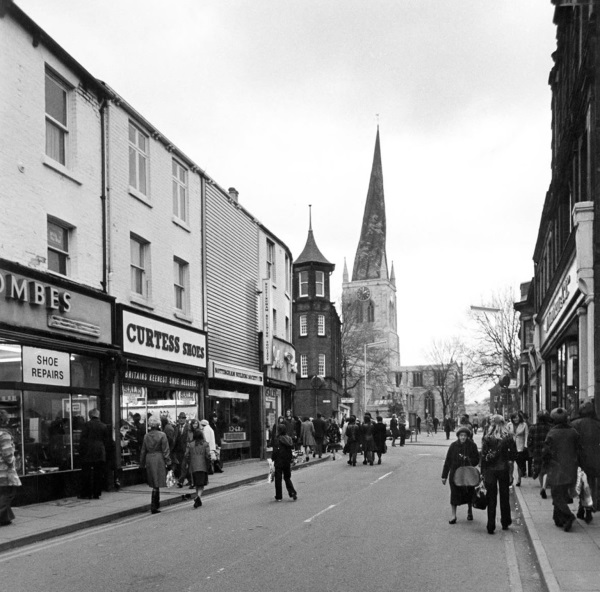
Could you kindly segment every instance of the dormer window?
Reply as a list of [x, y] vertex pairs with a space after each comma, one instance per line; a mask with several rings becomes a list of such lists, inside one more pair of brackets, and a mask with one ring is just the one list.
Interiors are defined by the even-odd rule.
[[324, 288], [325, 284], [324, 278], [325, 276], [324, 272], [320, 271], [315, 271], [315, 281], [316, 297], [325, 297], [325, 292]]

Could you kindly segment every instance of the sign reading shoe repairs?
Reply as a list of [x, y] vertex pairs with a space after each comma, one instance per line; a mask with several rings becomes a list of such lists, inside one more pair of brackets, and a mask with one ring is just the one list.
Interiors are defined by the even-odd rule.
[[54, 386], [70, 386], [70, 353], [31, 347], [23, 346], [22, 351], [23, 375], [23, 381], [28, 383], [49, 385]]
[[124, 352], [154, 359], [192, 366], [203, 369], [207, 369], [206, 333], [198, 332], [129, 311], [122, 310], [122, 340]]

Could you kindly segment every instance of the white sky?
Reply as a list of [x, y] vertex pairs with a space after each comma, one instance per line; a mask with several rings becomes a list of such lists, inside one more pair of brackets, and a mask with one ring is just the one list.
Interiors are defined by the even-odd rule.
[[556, 41], [551, 0], [179, 0], [168, 3], [152, 0], [17, 0], [18, 5], [90, 72], [110, 85], [223, 187], [236, 186], [242, 204], [287, 244], [296, 258], [305, 244], [308, 228], [308, 204], [313, 204], [313, 228], [319, 249], [337, 266], [332, 278], [333, 298], [340, 298], [344, 256], [350, 272], [359, 239], [379, 113], [388, 232], [387, 243], [388, 262], [394, 262], [397, 280], [402, 365], [423, 364], [430, 341], [464, 333], [468, 306], [489, 300], [492, 292], [530, 280], [533, 272], [532, 258], [544, 197], [550, 181], [550, 91], [547, 83]]

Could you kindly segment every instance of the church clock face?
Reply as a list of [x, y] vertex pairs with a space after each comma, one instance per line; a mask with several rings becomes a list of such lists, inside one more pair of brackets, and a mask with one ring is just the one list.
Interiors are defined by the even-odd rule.
[[358, 300], [362, 301], [366, 301], [370, 299], [371, 295], [370, 289], [366, 287], [362, 287], [357, 290], [357, 296]]

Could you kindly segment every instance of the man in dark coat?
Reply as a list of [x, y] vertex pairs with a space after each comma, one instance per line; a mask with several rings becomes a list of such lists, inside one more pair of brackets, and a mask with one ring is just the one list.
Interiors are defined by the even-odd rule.
[[100, 412], [96, 409], [88, 411], [90, 420], [84, 425], [80, 436], [79, 451], [81, 463], [81, 483], [79, 499], [99, 499], [102, 491], [105, 475], [106, 451], [109, 444], [109, 432], [107, 426], [99, 420]]
[[390, 430], [392, 438], [392, 446], [394, 447], [396, 446], [395, 442], [398, 437], [400, 436], [398, 419], [397, 418], [396, 414], [393, 414], [390, 423]]
[[564, 408], [556, 408], [552, 410], [551, 415], [554, 425], [546, 437], [543, 453], [543, 461], [548, 470], [548, 484], [551, 488], [554, 511], [553, 518], [556, 525], [562, 527], [566, 533], [571, 529], [575, 518], [569, 507], [570, 500], [569, 489], [575, 485], [577, 479], [578, 457], [580, 446], [580, 434], [568, 424], [568, 414]]
[[[571, 426], [579, 433], [580, 437], [581, 450], [579, 464], [586, 475], [592, 494], [594, 508], [598, 509], [598, 478], [600, 478], [600, 422], [597, 418], [593, 403], [587, 400], [579, 409], [578, 418], [571, 422]], [[586, 509], [585, 514], [580, 502], [580, 509], [577, 516], [584, 519], [588, 523], [592, 521], [592, 514], [591, 509]]]
[[386, 426], [383, 422], [383, 418], [381, 416], [377, 416], [376, 424], [373, 427], [373, 437], [375, 445], [375, 451], [378, 457], [378, 463], [376, 464], [381, 464], [382, 458], [381, 460], [382, 454], [384, 454], [386, 450]]
[[318, 458], [322, 458], [324, 437], [325, 437], [327, 429], [327, 423], [322, 418], [321, 413], [317, 413], [317, 417], [312, 421], [314, 428], [314, 436], [316, 444], [315, 449], [316, 449], [313, 453], [313, 458], [317, 453]]
[[170, 452], [170, 456], [173, 466], [174, 475], [178, 480], [177, 485], [179, 488], [183, 487], [183, 483], [185, 479], [186, 473], [184, 469], [184, 458], [188, 442], [188, 427], [186, 413], [180, 412], [178, 418], [178, 422], [175, 428], [174, 441], [173, 447]]
[[273, 442], [272, 458], [275, 468], [275, 474], [274, 478], [276, 491], [275, 498], [276, 501], [281, 501], [282, 497], [282, 478], [284, 480], [288, 494], [295, 502], [297, 498], [297, 493], [291, 480], [291, 468], [293, 445], [292, 438], [287, 434], [287, 430], [285, 424], [280, 424], [276, 426], [277, 432]]
[[450, 433], [452, 430], [452, 422], [450, 416], [451, 415], [446, 415], [443, 426], [444, 426], [444, 430], [446, 434], [446, 439], [449, 440], [450, 438]]
[[439, 420], [435, 415], [433, 418], [433, 423], [434, 433], [437, 434], [437, 432], [439, 425]]
[[421, 433], [421, 418], [418, 414], [416, 417], [416, 433], [419, 434]]

